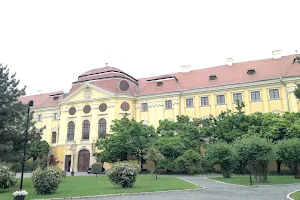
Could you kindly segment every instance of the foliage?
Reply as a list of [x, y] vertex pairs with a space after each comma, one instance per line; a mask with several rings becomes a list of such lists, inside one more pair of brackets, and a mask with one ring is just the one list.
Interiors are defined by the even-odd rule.
[[93, 164], [92, 164], [91, 168], [91, 172], [92, 174], [96, 174], [96, 177], [98, 173], [99, 175], [102, 171], [102, 163], [98, 162]]
[[136, 180], [136, 178], [139, 172], [139, 166], [133, 163], [126, 161], [123, 162], [119, 162], [112, 165], [111, 170], [110, 168], [107, 172], [107, 174], [112, 184], [117, 185], [118, 185], [123, 188], [132, 188]]
[[154, 173], [156, 173], [156, 181], [157, 179], [157, 163], [162, 161], [166, 159], [165, 158], [157, 148], [152, 146], [153, 147], [148, 148], [147, 151], [147, 152], [144, 158], [149, 161], [154, 162], [155, 166], [154, 167]]
[[293, 92], [296, 98], [299, 99], [300, 99], [300, 84], [297, 84], [295, 90]]
[[61, 171], [54, 167], [49, 167], [43, 170], [40, 168], [37, 169], [33, 172], [32, 177], [33, 185], [35, 189], [38, 194], [51, 194], [55, 192], [58, 188], [58, 187], [62, 180], [62, 175]]
[[10, 167], [9, 167], [5, 165], [0, 163], [0, 189], [5, 189], [9, 188], [13, 186], [17, 183], [16, 176], [16, 174], [12, 171], [11, 171]]
[[254, 135], [237, 140], [234, 145], [237, 151], [237, 155], [243, 162], [247, 162], [250, 167], [251, 172], [253, 172], [253, 174], [257, 183], [267, 183], [268, 165], [275, 157], [273, 145], [274, 145], [272, 141], [268, 139], [262, 138], [258, 136]]
[[207, 164], [210, 165], [220, 165], [221, 170], [224, 178], [230, 178], [233, 170], [236, 166], [238, 164], [236, 160], [236, 157], [234, 149], [232, 145], [224, 142], [215, 142], [217, 143], [212, 143], [208, 148], [205, 155], [205, 159]]
[[[0, 100], [1, 104], [0, 109], [0, 162], [8, 162], [12, 163], [19, 162], [22, 158], [22, 152], [24, 145], [24, 135], [26, 128], [27, 109], [27, 105], [23, 105], [19, 100], [21, 96], [25, 95], [25, 88], [20, 89], [18, 88], [19, 82], [16, 78], [16, 74], [10, 75], [7, 66], [3, 67], [1, 63], [0, 68]], [[33, 119], [33, 112], [31, 112], [30, 117], [30, 123], [29, 136], [26, 142], [28, 143], [27, 148], [29, 150], [35, 146], [36, 142], [41, 141], [41, 136], [43, 129], [39, 129], [35, 128], [35, 123]]]
[[291, 171], [296, 179], [299, 179], [300, 177], [299, 164], [300, 166], [300, 139], [298, 138], [292, 138], [294, 139], [289, 139], [283, 140], [278, 142], [277, 147], [277, 153], [278, 159], [288, 166]]
[[190, 150], [192, 149], [185, 151], [183, 155], [178, 157], [179, 158], [175, 159], [175, 167], [178, 172], [184, 173], [193, 174], [201, 172], [202, 168], [202, 158], [200, 154], [194, 150]]

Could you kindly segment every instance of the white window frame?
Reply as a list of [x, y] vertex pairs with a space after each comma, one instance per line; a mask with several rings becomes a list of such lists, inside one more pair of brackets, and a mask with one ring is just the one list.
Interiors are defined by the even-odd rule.
[[[173, 109], [172, 100], [165, 100], [165, 109], [168, 110]], [[167, 107], [167, 102], [171, 102], [170, 106], [172, 107], [168, 108]]]
[[[280, 96], [280, 92], [279, 88], [272, 88], [268, 89], [269, 100], [279, 100], [281, 95]], [[270, 93], [271, 90], [277, 90], [278, 92], [278, 98], [276, 98], [272, 99]]]
[[[188, 97], [186, 98], [185, 99], [185, 107], [188, 108], [193, 108], [194, 106], [194, 97]], [[191, 106], [187, 106], [187, 100], [189, 100], [192, 99], [192, 105]]]
[[[141, 104], [141, 108], [142, 112], [148, 112], [149, 106], [148, 105], [149, 104], [145, 102]], [[146, 107], [147, 109], [145, 111], [143, 105], [147, 105]]]
[[[250, 91], [250, 100], [253, 102], [261, 101], [261, 91], [260, 90], [256, 90], [254, 91]], [[258, 92], [259, 96], [259, 100], [255, 99], [254, 101], [252, 98], [252, 93], [256, 92], [254, 93]], [[256, 95], [255, 96], [256, 98]]]
[[[209, 96], [200, 96], [200, 105], [203, 106], [209, 106], [210, 105], [209, 102]], [[205, 104], [202, 104], [202, 98], [207, 98], [207, 104], [203, 105]]]
[[[219, 105], [226, 105], [226, 94], [217, 94], [216, 97], [216, 104]], [[220, 104], [218, 102], [218, 96], [224, 96], [224, 103]]]
[[[241, 104], [242, 101], [243, 103], [243, 93], [241, 92], [237, 92], [233, 93], [233, 97], [232, 95], [233, 100], [233, 104], [236, 104], [236, 99], [234, 97], [235, 95], [239, 95], [240, 93], [241, 97], [241, 100], [239, 100]], [[237, 99], [238, 99], [238, 98], [237, 97]]]

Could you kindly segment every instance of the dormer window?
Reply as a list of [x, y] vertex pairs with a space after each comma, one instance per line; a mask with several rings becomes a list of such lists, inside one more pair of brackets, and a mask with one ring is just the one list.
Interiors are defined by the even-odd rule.
[[215, 75], [211, 75], [210, 77], [209, 75], [209, 80], [216, 80], [217, 78], [217, 76]]
[[256, 74], [255, 73], [255, 69], [249, 69], [248, 71], [247, 69], [247, 74], [250, 75]]
[[163, 85], [163, 82], [159, 81], [161, 82], [157, 82], [157, 87], [159, 87]]
[[60, 98], [58, 96], [54, 96], [53, 99], [56, 100]]

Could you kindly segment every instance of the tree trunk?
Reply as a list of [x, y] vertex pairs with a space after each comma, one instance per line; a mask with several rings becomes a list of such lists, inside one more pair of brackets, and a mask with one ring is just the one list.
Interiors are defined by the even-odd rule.
[[281, 161], [277, 160], [277, 174], [280, 175], [281, 173]]

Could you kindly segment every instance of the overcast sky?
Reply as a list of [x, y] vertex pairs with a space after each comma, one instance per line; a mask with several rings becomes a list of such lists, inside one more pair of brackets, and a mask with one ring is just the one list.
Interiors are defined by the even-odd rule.
[[139, 0], [121, 0], [117, 1], [85, 0], [80, 1], [72, 0], [54, 0], [48, 1], [34, 0], [0, 0], [0, 63], [9, 66], [11, 72], [16, 72], [21, 84], [27, 86], [27, 94], [35, 94], [38, 89], [46, 92], [64, 89], [70, 89], [72, 82], [77, 80], [79, 75], [88, 70], [105, 66], [105, 62], [124, 71], [137, 78], [165, 74], [180, 71], [180, 65], [192, 65], [193, 69], [197, 69], [226, 64], [226, 59], [231, 56], [235, 62], [272, 57], [272, 50], [281, 49], [283, 55], [294, 54], [295, 50], [300, 48], [300, 0], [251, 0], [247, 1], [235, 0], [214, 0], [204, 1], [196, 0], [192, 1], [186, 0], [153, 0], [149, 1]]

